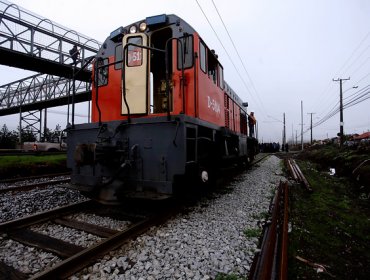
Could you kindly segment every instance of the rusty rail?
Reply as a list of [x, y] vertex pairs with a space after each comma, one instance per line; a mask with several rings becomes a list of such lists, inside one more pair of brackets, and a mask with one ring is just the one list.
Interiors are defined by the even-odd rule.
[[285, 162], [287, 166], [291, 173], [291, 174], [295, 181], [303, 185], [307, 190], [311, 192], [313, 191], [308, 181], [305, 177], [297, 164], [294, 159], [288, 158]]
[[272, 219], [271, 223], [264, 228], [264, 232], [261, 244], [261, 251], [256, 255], [251, 268], [249, 279], [253, 280], [272, 279], [280, 279], [282, 280], [287, 279], [287, 259], [288, 237], [288, 182], [280, 182], [278, 189], [273, 200]]

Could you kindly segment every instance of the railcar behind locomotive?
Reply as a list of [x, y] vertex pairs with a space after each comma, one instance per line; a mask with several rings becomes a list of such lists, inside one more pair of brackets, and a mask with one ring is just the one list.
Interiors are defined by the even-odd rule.
[[254, 157], [257, 142], [254, 137], [248, 136], [247, 113], [247, 106], [229, 86], [224, 80], [223, 68], [214, 51], [210, 49], [192, 27], [176, 15], [157, 15], [137, 22], [126, 27], [121, 27], [111, 33], [102, 46], [95, 58], [93, 70], [92, 103], [91, 123], [72, 125], [68, 130], [68, 167], [72, 170], [71, 177], [72, 186], [98, 200], [107, 203], [116, 202], [127, 196], [136, 196], [167, 197], [186, 190], [187, 185], [181, 184], [185, 178], [193, 178], [205, 184], [209, 183], [222, 165], [246, 161]]

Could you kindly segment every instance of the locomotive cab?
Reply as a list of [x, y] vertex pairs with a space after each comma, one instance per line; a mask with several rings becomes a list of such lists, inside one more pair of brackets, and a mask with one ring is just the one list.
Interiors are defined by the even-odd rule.
[[[184, 32], [179, 20], [169, 20], [169, 16], [161, 15], [146, 19], [140, 27], [145, 26], [137, 32], [139, 23], [132, 25], [127, 33], [119, 29], [123, 34], [117, 36], [115, 31], [104, 44], [102, 50], [98, 53], [94, 69], [94, 84], [92, 98], [92, 122], [98, 122], [103, 121], [122, 120], [132, 117], [138, 118], [150, 115], [173, 114], [185, 113], [186, 107], [184, 103], [196, 97], [192, 96], [186, 101], [184, 89], [187, 77], [193, 79], [191, 71], [193, 66], [194, 56], [193, 36], [189, 32]], [[116, 104], [121, 104], [120, 110], [116, 109]], [[189, 81], [189, 85], [193, 85], [193, 81]], [[194, 107], [187, 109], [194, 111]], [[114, 53], [109, 50], [114, 48]]]

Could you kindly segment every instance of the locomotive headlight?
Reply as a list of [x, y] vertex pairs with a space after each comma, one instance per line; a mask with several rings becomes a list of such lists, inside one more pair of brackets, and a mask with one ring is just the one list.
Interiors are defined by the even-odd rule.
[[146, 29], [147, 28], [147, 24], [145, 22], [141, 22], [143, 23], [140, 23], [139, 28], [141, 32], [144, 32]]
[[131, 34], [136, 33], [137, 29], [138, 28], [134, 25], [132, 25], [129, 30], [129, 31]]

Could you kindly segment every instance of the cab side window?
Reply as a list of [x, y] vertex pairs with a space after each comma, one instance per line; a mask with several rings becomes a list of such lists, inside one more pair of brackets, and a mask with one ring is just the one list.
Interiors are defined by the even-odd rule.
[[205, 73], [207, 72], [206, 67], [206, 49], [205, 45], [201, 42], [200, 43], [200, 66], [201, 70]]
[[[179, 70], [180, 70], [183, 64], [184, 68], [184, 69], [193, 67], [193, 36], [189, 35], [183, 37], [179, 38], [180, 42], [178, 40], [177, 46], [178, 60], [178, 66], [177, 66]], [[183, 62], [181, 60], [182, 58]]]
[[96, 62], [97, 68], [97, 72], [98, 86], [103, 86], [108, 84], [108, 66], [104, 66], [109, 64], [108, 58], [104, 58], [106, 59], [98, 59], [97, 64]]
[[224, 89], [224, 80], [223, 73], [223, 69], [221, 65], [219, 65], [219, 87], [222, 89]]
[[123, 53], [122, 44], [120, 44], [115, 47], [115, 60], [116, 64], [114, 65], [114, 69], [117, 70], [122, 69], [122, 63], [121, 63], [117, 61], [121, 61], [123, 58]]
[[218, 63], [213, 50], [212, 51], [208, 50], [208, 76], [212, 79], [215, 84], [218, 84], [217, 78], [218, 76], [217, 71], [218, 73]]

